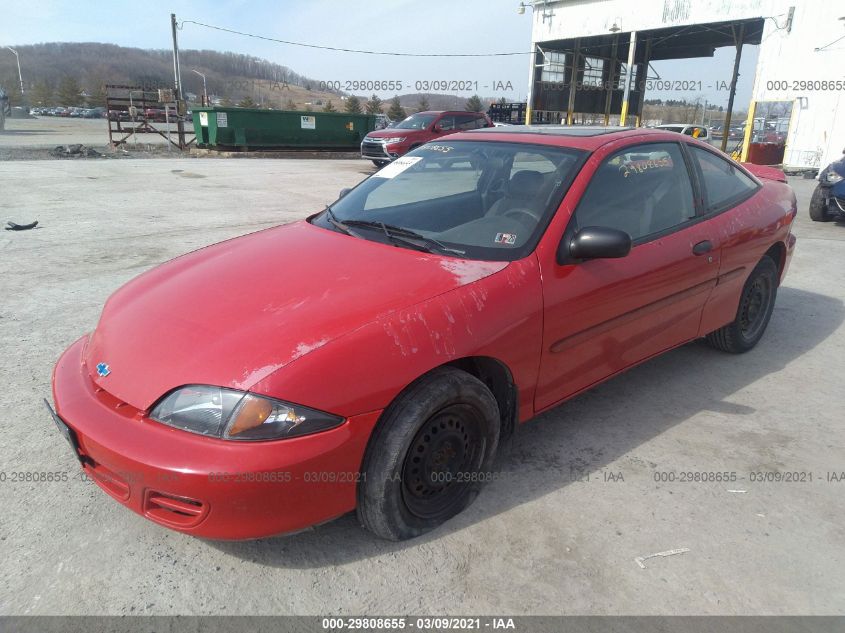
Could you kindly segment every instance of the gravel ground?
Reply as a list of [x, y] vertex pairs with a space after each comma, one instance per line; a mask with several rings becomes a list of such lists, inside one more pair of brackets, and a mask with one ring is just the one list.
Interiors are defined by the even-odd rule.
[[[845, 482], [830, 482], [828, 473], [845, 471], [841, 370], [845, 349], [845, 291], [838, 273], [845, 265], [845, 225], [809, 223], [806, 208], [815, 181], [792, 179], [801, 201], [797, 251], [765, 338], [751, 354], [730, 357], [695, 342], [645, 364], [544, 415], [520, 429], [502, 463], [503, 477], [489, 486], [468, 511], [429, 535], [406, 543], [390, 543], [374, 539], [349, 516], [293, 536], [238, 543], [209, 542], [171, 532], [133, 514], [77, 475], [74, 460], [43, 408], [54, 361], [68, 344], [95, 325], [103, 301], [121, 284], [146, 269], [188, 250], [309, 214], [372, 171], [364, 161], [273, 160], [101, 160], [0, 162], [2, 223], [40, 221], [38, 230], [0, 234], [0, 377], [0, 418], [6, 430], [0, 437], [0, 508], [0, 614], [251, 614], [398, 613], [420, 614], [842, 614], [845, 609], [845, 534], [842, 505]], [[656, 472], [735, 471], [743, 479], [734, 483], [656, 483]], [[752, 483], [750, 472], [812, 472], [813, 483]], [[67, 471], [67, 483], [20, 481], [13, 473]], [[646, 560], [642, 569], [634, 558], [684, 547], [687, 553]]]

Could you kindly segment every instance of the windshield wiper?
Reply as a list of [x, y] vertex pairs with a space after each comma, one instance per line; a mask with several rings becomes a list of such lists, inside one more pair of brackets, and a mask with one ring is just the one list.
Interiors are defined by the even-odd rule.
[[[357, 220], [346, 220], [344, 224], [350, 226], [375, 229], [383, 232], [387, 238], [395, 242], [400, 242], [408, 246], [414, 247], [429, 252], [439, 251], [461, 255], [465, 255], [465, 251], [454, 249], [447, 246], [434, 238], [423, 235], [407, 228], [389, 224], [379, 221]], [[412, 240], [420, 240], [422, 244]]]
[[349, 228], [347, 224], [339, 220], [335, 215], [330, 206], [327, 205], [325, 209], [326, 216], [329, 222], [336, 228], [342, 232], [353, 237], [362, 238], [362, 236]]

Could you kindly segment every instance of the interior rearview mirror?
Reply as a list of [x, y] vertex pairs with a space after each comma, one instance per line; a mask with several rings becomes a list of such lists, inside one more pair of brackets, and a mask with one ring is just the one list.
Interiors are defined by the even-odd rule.
[[632, 247], [632, 240], [629, 234], [621, 230], [607, 227], [592, 227], [581, 228], [569, 241], [567, 254], [563, 242], [557, 259], [561, 262], [561, 256], [565, 259], [583, 259], [620, 258], [628, 255]]

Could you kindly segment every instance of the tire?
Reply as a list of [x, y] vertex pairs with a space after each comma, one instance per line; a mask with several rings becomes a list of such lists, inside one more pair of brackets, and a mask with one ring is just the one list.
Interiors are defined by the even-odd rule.
[[809, 207], [809, 214], [811, 219], [816, 222], [826, 222], [831, 220], [832, 218], [827, 209], [827, 201], [821, 185], [818, 185], [812, 195]]
[[390, 161], [382, 160], [372, 160], [373, 164], [378, 168], [384, 167], [385, 165], [389, 164]]
[[751, 350], [761, 339], [770, 319], [776, 299], [778, 283], [778, 267], [772, 258], [767, 255], [763, 257], [750, 274], [743, 288], [735, 320], [729, 324], [707, 335], [706, 340], [711, 346], [726, 352], [738, 354]]
[[381, 538], [397, 541], [416, 537], [437, 527], [463, 510], [476, 498], [484, 482], [488, 479], [498, 444], [500, 429], [499, 409], [496, 400], [484, 383], [467, 373], [454, 368], [444, 367], [433, 371], [414, 382], [385, 410], [370, 440], [365, 456], [358, 491], [357, 514], [362, 525]]

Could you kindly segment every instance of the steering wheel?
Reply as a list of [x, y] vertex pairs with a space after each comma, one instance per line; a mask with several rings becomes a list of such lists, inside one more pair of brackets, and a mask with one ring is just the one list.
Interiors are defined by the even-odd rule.
[[523, 217], [528, 216], [529, 220], [532, 225], [536, 223], [538, 220], [537, 216], [530, 210], [526, 208], [515, 208], [507, 211], [503, 214], [502, 213], [503, 217], [512, 217], [518, 221], [523, 222]]

